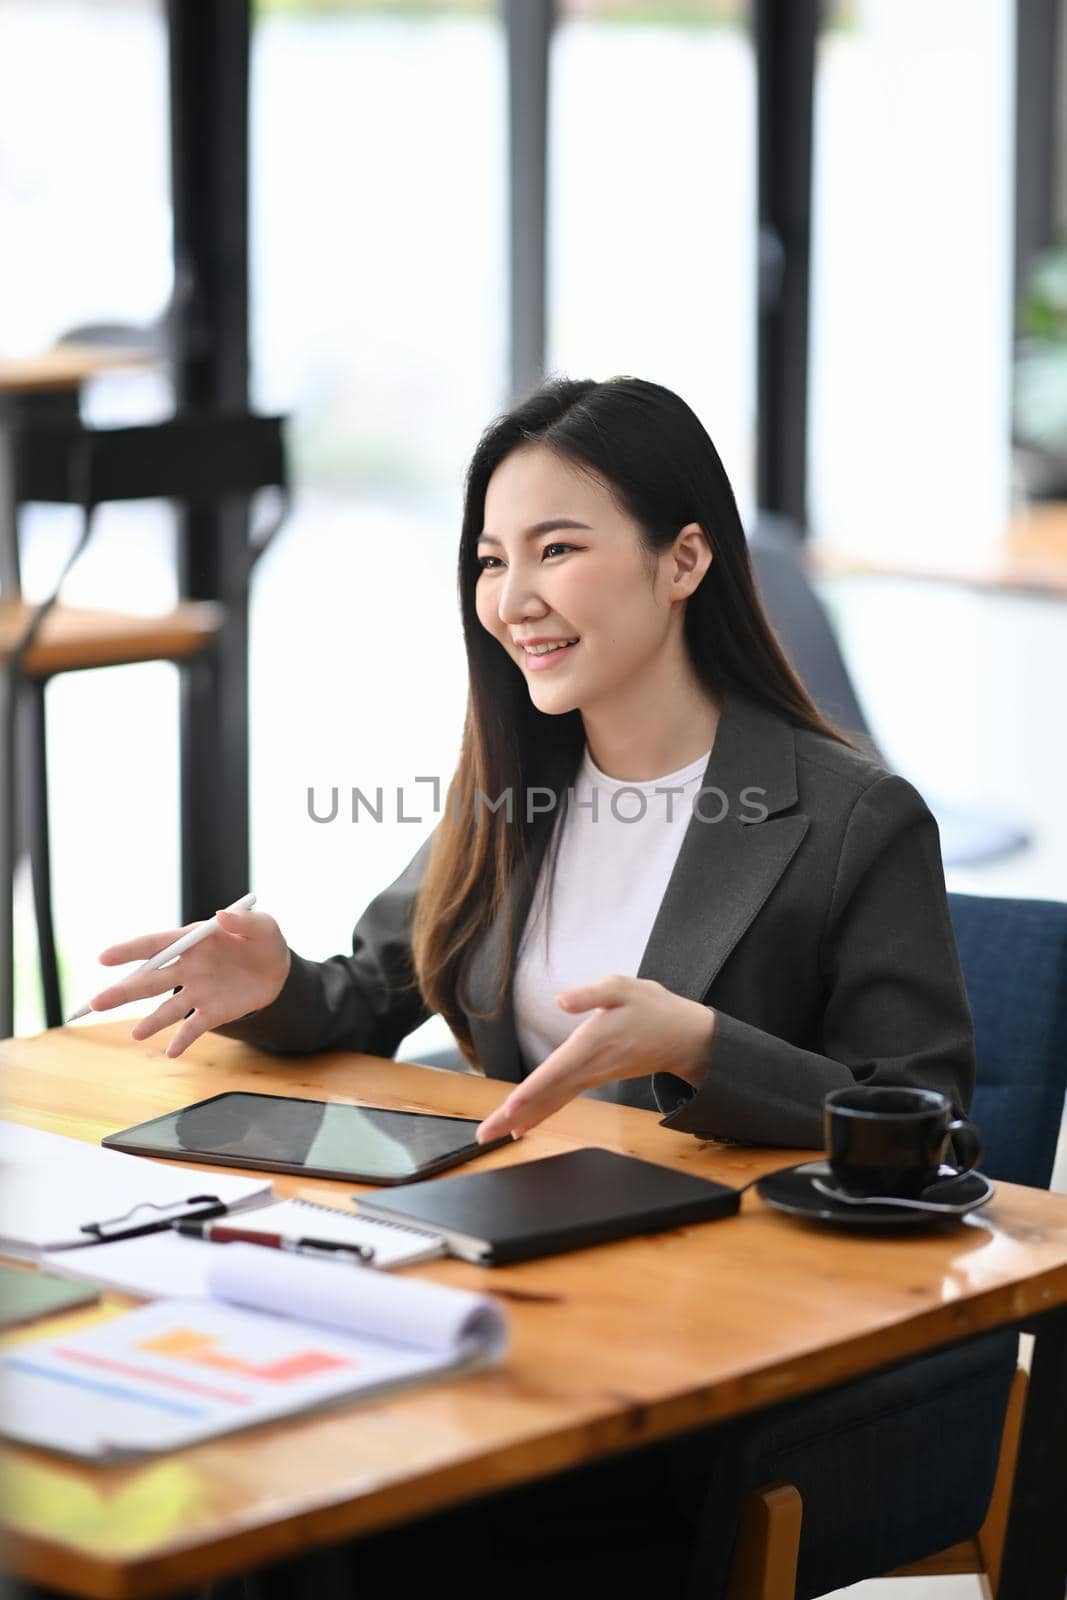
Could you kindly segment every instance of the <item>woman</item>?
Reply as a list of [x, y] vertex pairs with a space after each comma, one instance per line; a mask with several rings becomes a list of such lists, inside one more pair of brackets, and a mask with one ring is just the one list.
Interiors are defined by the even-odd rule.
[[[665, 1112], [666, 1125], [694, 1134], [789, 1146], [819, 1146], [823, 1095], [852, 1081], [919, 1084], [944, 1091], [965, 1111], [973, 1086], [973, 1033], [947, 907], [936, 825], [916, 790], [860, 753], [820, 715], [782, 653], [757, 597], [735, 499], [717, 452], [694, 412], [666, 388], [622, 377], [605, 383], [553, 381], [485, 432], [469, 468], [458, 575], [471, 685], [461, 758], [440, 823], [399, 879], [374, 901], [355, 929], [352, 955], [314, 963], [291, 953], [274, 919], [260, 912], [219, 913], [223, 929], [162, 972], [129, 978], [93, 997], [94, 1011], [182, 988], [132, 1029], [138, 1040], [180, 1022], [166, 1049], [173, 1058], [209, 1028], [285, 1054], [341, 1047], [388, 1055], [432, 1012], [443, 1014], [473, 1066], [518, 1085], [481, 1133], [524, 1132], [581, 1091]], [[160, 949], [173, 930], [105, 950], [105, 965], [141, 959]], [[537, 640], [575, 640], [546, 654]]]
[[[314, 963], [290, 951], [274, 919], [260, 912], [219, 913], [221, 930], [164, 971], [127, 979], [93, 998], [94, 1011], [182, 987], [132, 1030], [142, 1040], [178, 1022], [166, 1054], [176, 1056], [208, 1028], [283, 1054], [347, 1048], [388, 1056], [432, 1012], [444, 1015], [472, 1066], [517, 1085], [478, 1131], [482, 1139], [529, 1130], [581, 1092], [655, 1110], [679, 1133], [787, 1146], [819, 1146], [823, 1095], [852, 1081], [914, 1084], [942, 1090], [965, 1112], [974, 1084], [973, 1031], [946, 901], [936, 824], [916, 790], [860, 752], [820, 715], [781, 651], [757, 597], [735, 500], [717, 451], [693, 411], [657, 384], [620, 377], [606, 382], [553, 380], [486, 430], [469, 467], [459, 559], [459, 585], [471, 687], [460, 761], [440, 823], [401, 876], [373, 902], [355, 928], [352, 954]], [[615, 1554], [619, 1582], [638, 1581], [637, 1547], [652, 1550], [659, 1573], [673, 1550], [677, 1592], [710, 1478], [725, 1459], [715, 1437], [700, 1436], [498, 1500], [488, 1522], [513, 1593], [517, 1566], [567, 1588], [582, 1549]], [[104, 951], [106, 965], [148, 957], [175, 936], [172, 929]], [[711, 1537], [728, 1550], [740, 1475], [732, 1473]], [[841, 1412], [793, 1413], [792, 1451]], [[972, 1446], [971, 1502], [988, 1495], [989, 1450]], [[436, 1524], [440, 1539], [475, 1526], [470, 1513]], [[943, 1543], [974, 1531], [970, 1501]], [[384, 1571], [413, 1546], [385, 1539]], [[719, 1578], [705, 1566], [702, 1593], [712, 1596]], [[982, 1390], [983, 1417], [997, 1396]]]

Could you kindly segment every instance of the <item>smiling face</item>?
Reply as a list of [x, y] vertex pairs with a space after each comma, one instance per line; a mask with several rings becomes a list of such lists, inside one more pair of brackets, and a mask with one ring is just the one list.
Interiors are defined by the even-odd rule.
[[[711, 557], [699, 528], [692, 524], [672, 547], [651, 557], [642, 546], [638, 524], [622, 510], [602, 483], [576, 469], [543, 445], [528, 445], [511, 452], [493, 472], [486, 491], [483, 536], [478, 542], [477, 616], [524, 674], [533, 703], [544, 713], [561, 714], [578, 708], [584, 715], [620, 703], [640, 684], [643, 698], [652, 682], [683, 670], [685, 649], [681, 634], [684, 606], [677, 603], [694, 589]], [[563, 646], [546, 653], [534, 653], [537, 641]]]

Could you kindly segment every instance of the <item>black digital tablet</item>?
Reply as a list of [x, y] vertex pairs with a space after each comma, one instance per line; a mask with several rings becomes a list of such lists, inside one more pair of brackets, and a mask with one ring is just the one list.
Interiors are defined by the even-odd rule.
[[245, 1092], [226, 1092], [103, 1138], [103, 1146], [129, 1153], [333, 1179], [386, 1185], [412, 1182], [458, 1165], [509, 1141], [511, 1135], [480, 1145], [473, 1139], [477, 1122], [465, 1118]]

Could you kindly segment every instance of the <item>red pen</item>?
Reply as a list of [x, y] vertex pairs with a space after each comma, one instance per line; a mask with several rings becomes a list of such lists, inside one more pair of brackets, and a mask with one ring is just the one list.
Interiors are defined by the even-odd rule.
[[221, 1224], [184, 1221], [174, 1224], [175, 1230], [181, 1235], [215, 1243], [245, 1243], [305, 1255], [338, 1259], [347, 1257], [363, 1263], [372, 1261], [375, 1253], [373, 1247], [308, 1237], [290, 1238], [277, 1233], [259, 1231]]

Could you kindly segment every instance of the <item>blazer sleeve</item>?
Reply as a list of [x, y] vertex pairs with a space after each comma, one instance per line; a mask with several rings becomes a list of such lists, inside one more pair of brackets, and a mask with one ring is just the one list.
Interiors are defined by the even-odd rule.
[[[918, 792], [905, 780], [890, 773], [871, 782], [854, 803], [844, 833], [822, 937], [820, 966], [826, 990], [817, 1050], [799, 1047], [716, 1008], [716, 1025], [705, 1073], [696, 1090], [671, 1074], [654, 1074], [653, 1087], [666, 1126], [704, 1137], [728, 1137], [743, 1143], [822, 1148], [822, 1099], [828, 1091], [857, 1084], [918, 1086], [943, 1091], [961, 1115], [969, 1108], [975, 1080], [974, 1030], [948, 906], [937, 824]], [[749, 936], [759, 937], [758, 919]]]
[[432, 1016], [417, 985], [408, 986], [412, 975], [410, 928], [416, 898], [426, 868], [433, 839], [432, 833], [397, 879], [371, 902], [354, 928], [351, 956], [337, 955], [319, 963], [292, 952], [290, 971], [281, 993], [270, 1005], [213, 1031], [275, 1054], [307, 1054], [330, 1050], [350, 1050], [391, 1057], [405, 1036]]

